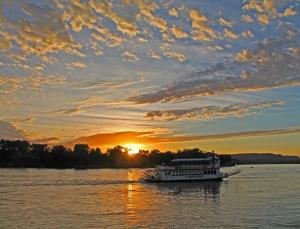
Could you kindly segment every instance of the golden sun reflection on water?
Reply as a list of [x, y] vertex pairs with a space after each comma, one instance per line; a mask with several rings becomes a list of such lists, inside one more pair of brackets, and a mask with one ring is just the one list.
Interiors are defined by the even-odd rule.
[[147, 220], [147, 212], [152, 208], [153, 204], [154, 196], [153, 189], [150, 187], [145, 187], [146, 184], [140, 182], [141, 173], [137, 173], [136, 170], [129, 170], [127, 174], [128, 179], [131, 183], [127, 184], [127, 201], [126, 208], [127, 206], [126, 218], [127, 222], [130, 227], [133, 227], [137, 225], [142, 225], [145, 220], [146, 218]]

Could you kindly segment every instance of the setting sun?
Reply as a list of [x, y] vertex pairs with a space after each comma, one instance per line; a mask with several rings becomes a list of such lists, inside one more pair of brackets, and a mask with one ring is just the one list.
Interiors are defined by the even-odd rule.
[[139, 153], [140, 147], [143, 145], [139, 144], [125, 144], [124, 147], [128, 149], [128, 153], [129, 155], [133, 155]]

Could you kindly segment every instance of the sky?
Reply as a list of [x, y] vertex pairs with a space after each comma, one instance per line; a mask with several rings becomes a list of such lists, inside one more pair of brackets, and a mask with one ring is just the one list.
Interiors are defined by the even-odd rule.
[[188, 0], [184, 1], [174, 0], [157, 1], [137, 0], [122, 0], [116, 1], [92, 0], [0, 0], [0, 139], [25, 139], [34, 143], [61, 144], [71, 147], [77, 143], [86, 143], [93, 147], [104, 149], [120, 144], [135, 144], [144, 149], [173, 150], [198, 147], [208, 151], [213, 150], [219, 153], [275, 153], [300, 155], [300, 0]]

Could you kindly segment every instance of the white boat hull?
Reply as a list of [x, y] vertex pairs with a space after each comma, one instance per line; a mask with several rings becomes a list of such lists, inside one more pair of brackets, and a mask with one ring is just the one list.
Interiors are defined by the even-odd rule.
[[230, 176], [231, 176], [240, 172], [240, 170], [235, 170], [229, 173], [224, 173], [220, 172], [216, 174], [206, 175], [207, 174], [199, 175], [179, 175], [175, 176], [162, 174], [163, 175], [158, 174], [154, 174], [148, 173], [145, 174], [144, 180], [148, 182], [167, 182], [192, 181], [206, 181], [221, 180]]
[[168, 179], [161, 179], [145, 178], [145, 181], [150, 182], [182, 182], [199, 181], [206, 181], [221, 180], [224, 178], [222, 177], [213, 177], [207, 178], [209, 177], [195, 178], [180, 178], [176, 177], [178, 178]]

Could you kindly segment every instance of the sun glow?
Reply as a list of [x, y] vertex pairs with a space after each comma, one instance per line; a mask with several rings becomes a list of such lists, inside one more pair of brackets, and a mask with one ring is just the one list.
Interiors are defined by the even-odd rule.
[[124, 147], [128, 149], [128, 153], [129, 155], [133, 155], [139, 153], [139, 151], [142, 145], [140, 144], [125, 144]]

